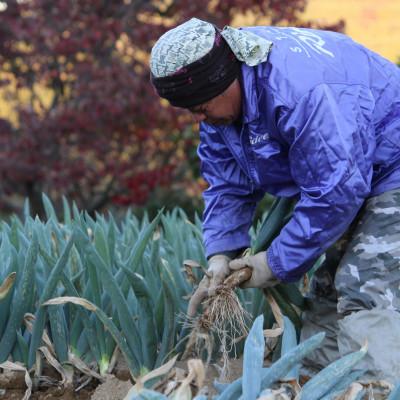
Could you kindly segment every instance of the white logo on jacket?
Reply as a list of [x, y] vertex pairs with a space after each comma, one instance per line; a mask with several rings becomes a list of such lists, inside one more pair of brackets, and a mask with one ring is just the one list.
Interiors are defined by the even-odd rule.
[[250, 143], [251, 145], [255, 145], [262, 142], [266, 142], [269, 138], [270, 137], [268, 133], [264, 133], [266, 134], [254, 136], [250, 136]]
[[332, 52], [324, 47], [326, 43], [322, 38], [314, 32], [306, 29], [302, 29], [291, 27], [283, 31], [276, 28], [271, 28], [270, 30], [274, 35], [273, 40], [278, 40], [291, 39], [295, 41], [298, 46], [293, 46], [288, 48], [293, 52], [298, 53], [305, 53], [309, 57], [311, 57], [311, 54], [309, 50], [311, 50], [318, 54], [326, 55], [334, 58], [335, 56]]
[[319, 54], [324, 54], [329, 56], [333, 58], [335, 57], [333, 53], [325, 48], [324, 49], [325, 42], [320, 36], [310, 31], [297, 28], [290, 28], [291, 34], [304, 43], [310, 48]]

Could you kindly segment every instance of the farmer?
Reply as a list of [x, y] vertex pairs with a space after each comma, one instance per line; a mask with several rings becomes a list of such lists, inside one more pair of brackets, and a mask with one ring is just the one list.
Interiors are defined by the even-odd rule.
[[[356, 351], [368, 340], [369, 352], [362, 365], [372, 379], [385, 379], [393, 382], [400, 379], [400, 68], [342, 34], [308, 29], [267, 27], [225, 28], [221, 31], [210, 23], [194, 18], [167, 32], [154, 45], [150, 60], [151, 80], [157, 92], [173, 106], [189, 110], [200, 123], [200, 145], [198, 150], [203, 176], [210, 186], [204, 193], [205, 204], [203, 232], [211, 279], [205, 278], [208, 289], [205, 294], [212, 294], [219, 283], [234, 270], [248, 266], [252, 268], [252, 277], [243, 287], [261, 288], [299, 280], [323, 253], [327, 254], [325, 261], [315, 274], [310, 289], [311, 308], [304, 314], [302, 340], [322, 330], [328, 333], [324, 345], [307, 360], [308, 367], [317, 369], [352, 351]], [[265, 193], [297, 199], [292, 217], [266, 251], [243, 258], [237, 258], [250, 243], [248, 232], [256, 205]]]

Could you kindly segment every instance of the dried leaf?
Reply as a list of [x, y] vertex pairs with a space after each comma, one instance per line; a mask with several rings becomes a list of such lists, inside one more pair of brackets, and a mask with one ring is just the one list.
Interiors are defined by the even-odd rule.
[[[30, 313], [26, 313], [24, 316], [24, 323], [29, 332], [32, 333], [33, 329], [33, 323], [36, 319], [35, 315], [34, 315]], [[43, 329], [42, 339], [53, 356], [55, 356], [55, 352], [54, 347], [51, 341], [46, 329]]]
[[69, 351], [68, 356], [68, 360], [73, 366], [86, 375], [93, 377], [101, 381], [104, 381], [104, 377], [103, 377], [95, 371], [91, 369], [86, 364], [83, 360], [82, 360], [76, 355]]
[[43, 346], [38, 349], [43, 355], [46, 359], [48, 363], [52, 366], [58, 371], [62, 378], [61, 384], [64, 386], [68, 387], [72, 387], [72, 382], [73, 378], [74, 377], [67, 373], [67, 372], [58, 361], [50, 352], [48, 348], [44, 346]]
[[192, 373], [194, 374], [194, 378], [192, 380], [199, 389], [203, 386], [205, 379], [205, 368], [203, 363], [202, 360], [198, 359], [192, 359], [188, 361], [189, 376], [191, 372]]
[[345, 393], [340, 397], [340, 400], [353, 400], [358, 398], [358, 394], [363, 390], [363, 386], [359, 383], [355, 382], [350, 385], [349, 389], [347, 389]]
[[144, 387], [144, 383], [152, 379], [168, 373], [174, 365], [179, 355], [178, 353], [177, 355], [170, 360], [170, 361], [156, 369], [143, 376], [139, 377], [136, 381], [135, 385], [130, 389], [125, 399], [129, 399], [132, 395], [140, 392]]
[[266, 329], [263, 331], [264, 337], [269, 338], [274, 338], [278, 337], [283, 334], [283, 329], [279, 327], [278, 328], [272, 329]]
[[192, 392], [190, 386], [190, 384], [194, 381], [197, 387], [200, 388], [203, 386], [205, 378], [205, 370], [203, 362], [199, 359], [192, 359], [187, 361], [188, 367], [188, 374], [176, 391], [171, 394], [171, 400], [192, 400]]
[[110, 375], [115, 367], [116, 363], [117, 363], [120, 352], [118, 346], [116, 346], [114, 350], [108, 367], [107, 371]]
[[169, 372], [174, 365], [179, 355], [176, 355], [169, 361], [163, 365], [158, 368], [139, 378], [142, 383], [143, 384], [148, 381], [159, 376], [164, 375]]
[[1, 300], [6, 297], [13, 285], [15, 281], [16, 277], [16, 272], [13, 272], [7, 276], [4, 280], [0, 287], [0, 300]]
[[86, 300], [81, 298], [67, 296], [63, 296], [63, 297], [54, 298], [49, 300], [42, 304], [47, 306], [50, 305], [58, 305], [68, 303], [68, 302], [79, 305], [85, 308], [90, 311], [95, 312], [97, 308], [93, 306], [93, 304]]
[[202, 267], [198, 262], [194, 260], [187, 259], [183, 261], [183, 265], [186, 267], [196, 268], [200, 268]]
[[283, 332], [284, 327], [284, 323], [282, 311], [274, 298], [270, 293], [266, 293], [266, 297], [270, 305], [273, 314], [278, 325], [282, 330]]

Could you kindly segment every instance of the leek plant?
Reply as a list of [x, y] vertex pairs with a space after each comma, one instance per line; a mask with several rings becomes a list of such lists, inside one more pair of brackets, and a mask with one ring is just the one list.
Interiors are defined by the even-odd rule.
[[[13, 216], [9, 222], [3, 221], [0, 225], [0, 363], [7, 360], [21, 362], [29, 368], [38, 366], [38, 349], [45, 346], [65, 369], [70, 362], [78, 368], [95, 364], [100, 376], [112, 371], [117, 349], [122, 351], [128, 362], [132, 375], [136, 377], [163, 364], [175, 353], [183, 322], [180, 316], [186, 313], [188, 300], [193, 290], [193, 284], [201, 279], [201, 269], [193, 270], [193, 280], [188, 279], [182, 267], [185, 260], [192, 259], [204, 266], [207, 264], [202, 243], [201, 224], [198, 217], [191, 223], [183, 210], [161, 211], [151, 222], [146, 214], [140, 221], [129, 211], [118, 223], [110, 214], [106, 216], [98, 214], [93, 217], [63, 200], [62, 220], [59, 218], [50, 200], [43, 194], [46, 219], [42, 221], [30, 215], [29, 204], [25, 203], [23, 219]], [[265, 303], [262, 295], [253, 290], [242, 295], [243, 304], [253, 316], [263, 311]], [[73, 302], [59, 301], [56, 305], [51, 299], [64, 297], [82, 300]]]

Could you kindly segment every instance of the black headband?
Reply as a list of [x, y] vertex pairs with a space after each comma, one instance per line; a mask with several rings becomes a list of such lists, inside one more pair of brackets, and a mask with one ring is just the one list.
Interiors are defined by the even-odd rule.
[[229, 46], [217, 29], [213, 47], [207, 54], [198, 60], [180, 69], [173, 74], [165, 77], [155, 77], [151, 72], [151, 81], [158, 93], [160, 97], [167, 99], [173, 106], [184, 108], [190, 108], [205, 103], [225, 91], [238, 76], [240, 68], [240, 64]]

